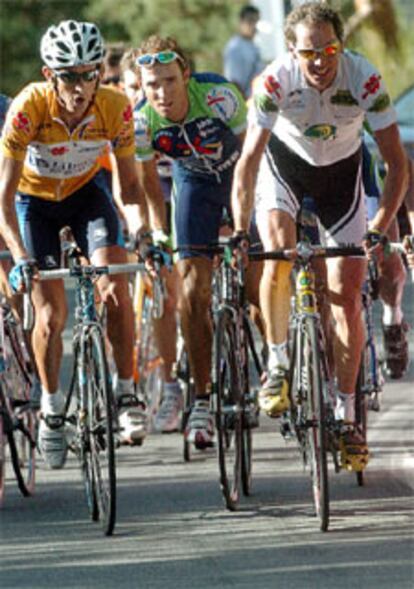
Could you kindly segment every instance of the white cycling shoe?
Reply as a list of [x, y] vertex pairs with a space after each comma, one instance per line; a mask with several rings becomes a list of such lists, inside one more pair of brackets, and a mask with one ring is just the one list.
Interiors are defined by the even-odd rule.
[[147, 433], [148, 419], [145, 403], [138, 399], [137, 395], [129, 394], [123, 394], [116, 399], [120, 432], [120, 443], [127, 445], [142, 445]]
[[196, 400], [189, 416], [185, 432], [185, 436], [188, 442], [193, 443], [198, 450], [203, 450], [214, 445], [214, 421], [213, 416], [210, 411], [210, 405], [208, 400]]
[[183, 405], [183, 398], [178, 382], [175, 387], [170, 386], [164, 393], [159, 409], [154, 419], [154, 429], [159, 432], [168, 433], [174, 432], [180, 429], [181, 421], [181, 412]]
[[61, 469], [65, 465], [68, 448], [68, 444], [66, 439], [64, 417], [60, 415], [49, 414], [45, 416], [41, 415], [38, 438], [38, 447], [45, 463], [50, 469]]

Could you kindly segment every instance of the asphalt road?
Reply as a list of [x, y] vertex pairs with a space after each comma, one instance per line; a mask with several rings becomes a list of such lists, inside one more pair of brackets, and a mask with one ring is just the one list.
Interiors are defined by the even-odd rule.
[[[409, 373], [401, 381], [387, 382], [380, 414], [370, 413], [369, 441], [372, 457], [366, 473], [366, 486], [358, 487], [353, 474], [331, 472], [331, 523], [329, 532], [321, 533], [313, 513], [310, 482], [302, 468], [294, 443], [284, 443], [273, 420], [263, 419], [254, 437], [254, 494], [241, 502], [240, 510], [232, 514], [224, 509], [219, 488], [215, 451], [199, 454], [189, 465], [182, 461], [182, 441], [180, 435], [150, 435], [142, 448], [123, 448], [118, 453], [118, 517], [113, 538], [103, 538], [99, 526], [88, 520], [80, 476], [75, 459], [71, 457], [63, 471], [47, 471], [39, 460], [36, 496], [28, 499], [21, 498], [12, 479], [8, 478], [4, 506], [0, 514], [0, 587], [38, 589], [95, 588], [186, 589], [235, 588], [274, 589], [347, 589], [359, 586], [365, 589], [412, 589], [414, 585], [414, 385], [414, 360]], [[414, 327], [414, 288], [411, 284], [405, 292], [405, 314]], [[414, 332], [412, 328], [410, 336], [411, 357], [414, 358]]]

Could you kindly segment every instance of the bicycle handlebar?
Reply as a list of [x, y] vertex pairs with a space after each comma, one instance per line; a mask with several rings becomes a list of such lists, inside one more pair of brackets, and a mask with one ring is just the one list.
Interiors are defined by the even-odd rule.
[[39, 271], [39, 276], [41, 281], [50, 280], [54, 280], [68, 278], [76, 278], [82, 276], [96, 277], [104, 275], [110, 275], [126, 273], [142, 272], [146, 271], [144, 263], [122, 263], [120, 264], [113, 264], [102, 266], [87, 265], [83, 266], [79, 265], [72, 268], [62, 268], [47, 270], [43, 270]]

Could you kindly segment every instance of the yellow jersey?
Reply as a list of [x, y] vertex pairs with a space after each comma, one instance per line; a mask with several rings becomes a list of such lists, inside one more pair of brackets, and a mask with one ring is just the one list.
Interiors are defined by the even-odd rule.
[[56, 95], [52, 85], [48, 82], [32, 83], [22, 90], [13, 101], [9, 108], [0, 144], [4, 155], [24, 162], [22, 175], [18, 187], [19, 192], [36, 196], [51, 201], [61, 201], [79, 189], [95, 175], [100, 167], [99, 156], [106, 152], [110, 144], [116, 157], [124, 157], [135, 154], [134, 128], [132, 108], [126, 96], [116, 90], [106, 87], [99, 87], [93, 102], [80, 123], [73, 130], [69, 129], [59, 116], [59, 108]]

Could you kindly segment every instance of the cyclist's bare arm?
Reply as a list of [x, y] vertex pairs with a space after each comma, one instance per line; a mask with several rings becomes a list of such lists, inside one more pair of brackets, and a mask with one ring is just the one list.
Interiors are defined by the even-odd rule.
[[378, 211], [374, 218], [370, 223], [370, 227], [385, 233], [391, 222], [395, 216], [403, 200], [408, 184], [408, 166], [407, 157], [401, 142], [397, 124], [393, 124], [388, 127], [374, 133], [380, 152], [387, 166], [387, 173], [382, 196], [379, 205]]
[[[111, 152], [110, 157], [112, 172], [112, 191], [114, 200], [119, 211], [125, 221], [128, 231], [131, 235], [135, 235], [142, 230], [147, 230], [148, 226], [148, 215], [146, 199], [141, 197], [140, 202], [128, 203], [124, 203], [122, 199], [119, 171], [115, 155]], [[135, 167], [138, 175], [137, 165], [135, 161]], [[142, 190], [140, 186], [141, 194]]]
[[148, 208], [150, 225], [152, 230], [165, 229], [166, 225], [166, 211], [164, 198], [157, 170], [155, 158], [151, 160], [138, 163], [140, 181], [145, 194], [145, 196]]
[[12, 255], [15, 260], [24, 257], [28, 257], [26, 250], [21, 239], [15, 209], [15, 196], [22, 171], [23, 166], [23, 162], [7, 157], [0, 153], [0, 222], [1, 232], [5, 242]]
[[248, 230], [254, 199], [254, 191], [260, 160], [270, 136], [270, 131], [266, 129], [256, 126], [251, 126], [246, 135], [241, 156], [236, 165], [235, 170], [231, 197], [233, 214], [234, 218], [235, 230]]
[[116, 166], [117, 170], [115, 173], [117, 174], [119, 182], [119, 200], [124, 204], [141, 204], [144, 199], [139, 181], [135, 163], [135, 158], [133, 154], [132, 155], [121, 157], [116, 157]]

